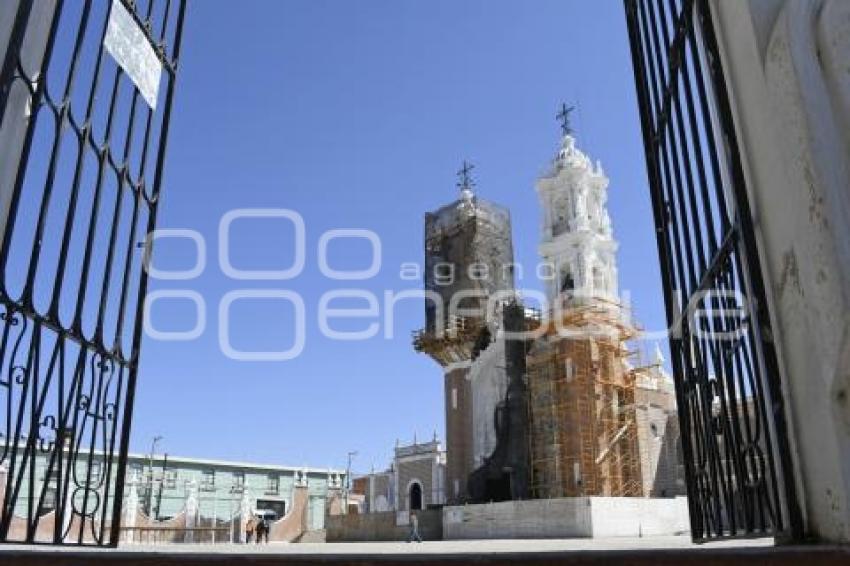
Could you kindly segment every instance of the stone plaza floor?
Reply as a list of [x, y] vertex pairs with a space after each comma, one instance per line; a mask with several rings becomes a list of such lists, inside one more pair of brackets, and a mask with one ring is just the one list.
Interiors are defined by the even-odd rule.
[[658, 549], [753, 548], [774, 546], [773, 539], [768, 538], [715, 542], [708, 545], [693, 544], [689, 536], [660, 536], [656, 537], [633, 538], [625, 537], [589, 539], [519, 539], [426, 541], [422, 543], [388, 542], [285, 543], [253, 544], [200, 544], [142, 545], [138, 544], [120, 545], [119, 550], [130, 552], [224, 553], [295, 554], [356, 554], [360, 555], [415, 554], [494, 554], [525, 552], [551, 552]]
[[696, 545], [686, 536], [590, 539], [478, 540], [430, 541], [419, 543], [387, 542], [338, 543], [202, 544], [141, 545], [131, 544], [109, 549], [43, 546], [35, 548], [16, 545], [0, 545], [0, 564], [14, 566], [95, 566], [99, 564], [122, 566], [197, 566], [238, 564], [242, 566], [296, 566], [316, 564], [339, 564], [368, 566], [398, 564], [423, 566], [438, 563], [457, 565], [506, 565], [525, 564], [545, 566], [560, 564], [579, 565], [614, 564], [621, 566], [704, 564], [769, 564], [814, 566], [850, 563], [850, 548], [824, 545], [775, 546], [772, 539], [733, 540]]

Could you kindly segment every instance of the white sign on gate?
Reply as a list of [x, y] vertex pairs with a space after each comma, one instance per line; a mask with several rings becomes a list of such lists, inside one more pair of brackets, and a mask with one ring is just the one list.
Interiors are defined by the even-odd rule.
[[108, 24], [103, 45], [133, 82], [142, 96], [151, 108], [155, 110], [162, 70], [162, 65], [156, 52], [144, 32], [139, 26], [133, 16], [127, 10], [121, 0], [113, 0]]

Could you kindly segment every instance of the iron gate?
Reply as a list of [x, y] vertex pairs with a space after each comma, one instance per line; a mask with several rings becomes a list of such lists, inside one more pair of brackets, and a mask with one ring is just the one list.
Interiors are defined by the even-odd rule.
[[155, 226], [185, 7], [184, 0], [4, 0], [8, 40], [0, 80], [0, 132], [4, 156], [14, 155], [13, 163], [0, 173], [0, 214], [0, 458], [0, 542], [117, 545], [142, 326], [142, 308], [148, 280], [142, 265], [148, 235]]
[[708, 0], [624, 0], [636, 83], [666, 305], [693, 540], [772, 535], [799, 540], [802, 534], [802, 522], [795, 491], [777, 363], [744, 176]]

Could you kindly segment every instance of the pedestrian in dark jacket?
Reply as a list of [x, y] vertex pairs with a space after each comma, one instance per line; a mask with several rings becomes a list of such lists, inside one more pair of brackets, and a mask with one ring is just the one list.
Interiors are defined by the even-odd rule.
[[262, 542], [268, 543], [269, 541], [270, 522], [267, 517], [263, 516], [259, 521], [257, 527], [257, 542], [258, 544]]

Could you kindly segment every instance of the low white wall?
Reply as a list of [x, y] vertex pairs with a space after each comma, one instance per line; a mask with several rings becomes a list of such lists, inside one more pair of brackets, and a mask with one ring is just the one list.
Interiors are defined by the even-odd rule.
[[443, 531], [444, 539], [488, 539], [511, 538], [570, 538], [591, 536], [591, 506], [588, 498], [564, 498], [560, 499], [516, 501], [458, 506], [448, 506], [443, 508]]
[[591, 501], [592, 536], [596, 538], [626, 536], [633, 537], [670, 535], [686, 533], [690, 531], [687, 501], [686, 497], [666, 498], [638, 498], [594, 497]]
[[678, 534], [690, 532], [686, 498], [655, 499], [600, 497], [584, 497], [517, 501], [459, 506], [448, 506], [443, 508], [443, 538], [447, 540], [456, 539], [565, 538], [614, 537], [621, 536], [653, 536]]

